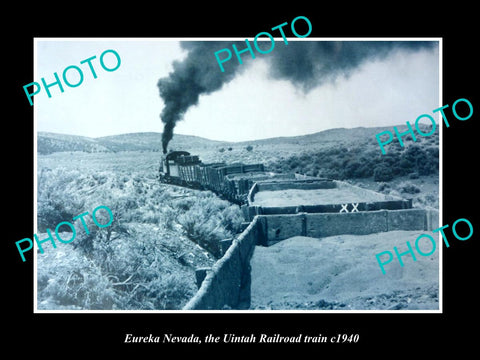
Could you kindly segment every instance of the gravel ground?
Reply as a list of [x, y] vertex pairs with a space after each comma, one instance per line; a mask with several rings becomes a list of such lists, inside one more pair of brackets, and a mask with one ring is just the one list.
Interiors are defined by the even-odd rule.
[[[251, 261], [252, 269], [252, 309], [290, 310], [288, 309], [326, 310], [438, 310], [439, 268], [439, 255], [438, 236], [434, 236], [437, 245], [434, 253], [429, 256], [421, 256], [416, 252], [416, 263], [409, 254], [402, 257], [405, 267], [401, 267], [396, 257], [385, 268], [386, 274], [382, 274], [375, 255], [383, 251], [392, 251], [395, 245], [400, 253], [407, 250], [406, 240], [410, 242], [415, 250], [415, 241], [422, 232], [412, 231], [393, 231], [389, 232], [361, 236], [349, 235], [335, 236], [319, 239], [304, 237], [294, 237], [280, 242], [270, 247], [257, 246]], [[430, 252], [432, 245], [424, 238], [418, 245], [424, 253]]]

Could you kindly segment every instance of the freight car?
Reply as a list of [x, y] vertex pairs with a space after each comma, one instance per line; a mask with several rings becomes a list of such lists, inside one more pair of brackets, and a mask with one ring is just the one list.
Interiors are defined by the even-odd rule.
[[198, 156], [192, 155], [186, 151], [172, 151], [163, 157], [159, 171], [159, 178], [162, 183], [172, 184], [201, 190], [207, 189], [212, 191], [232, 202], [240, 204], [246, 203], [248, 192], [254, 182], [253, 179], [264, 174], [264, 164], [258, 164], [247, 165], [240, 163], [228, 165], [224, 163], [214, 163], [206, 164], [201, 161]]

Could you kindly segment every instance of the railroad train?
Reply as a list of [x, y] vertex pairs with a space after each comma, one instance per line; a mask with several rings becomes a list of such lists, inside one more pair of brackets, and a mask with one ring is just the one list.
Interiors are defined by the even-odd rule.
[[162, 157], [159, 173], [159, 180], [164, 183], [177, 185], [202, 190], [210, 190], [214, 192], [218, 195], [230, 201], [241, 205], [246, 203], [248, 192], [255, 182], [262, 178], [270, 178], [272, 175], [266, 172], [263, 164], [255, 164], [247, 165], [240, 163], [227, 165], [224, 163], [214, 163], [206, 164], [201, 161], [197, 155], [192, 155], [186, 151], [172, 151]]

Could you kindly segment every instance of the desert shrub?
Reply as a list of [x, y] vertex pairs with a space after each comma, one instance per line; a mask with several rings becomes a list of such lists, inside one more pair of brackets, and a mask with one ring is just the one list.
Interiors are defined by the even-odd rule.
[[[132, 215], [131, 206], [136, 203], [132, 199], [127, 196], [118, 198], [114, 200], [104, 195], [102, 200], [102, 205], [107, 203], [113, 215], [113, 219], [110, 225], [104, 228], [100, 228], [94, 223], [91, 212], [86, 216], [81, 219], [76, 219], [75, 227], [77, 230], [77, 235], [73, 244], [74, 248], [79, 250], [85, 256], [91, 257], [96, 247], [101, 246], [102, 243], [109, 243], [124, 235], [128, 235], [128, 230], [126, 224], [126, 220], [132, 220]], [[103, 224], [107, 224], [110, 220], [110, 215], [104, 211], [97, 211], [95, 215], [98, 223]], [[97, 205], [89, 209], [93, 210]]]
[[185, 280], [185, 279], [177, 274], [166, 274], [151, 282], [145, 290], [146, 293], [140, 298], [144, 298], [146, 297], [152, 299], [153, 309], [169, 310], [180, 309], [179, 305], [183, 305], [185, 303], [185, 299], [191, 298], [195, 293], [194, 291]]
[[401, 147], [397, 141], [389, 144], [388, 152], [383, 156], [377, 147], [373, 147], [370, 142], [347, 147], [343, 144], [311, 152], [305, 152], [282, 159], [278, 158], [269, 165], [274, 171], [293, 172], [342, 180], [350, 179], [375, 177], [374, 171], [378, 166], [377, 178], [393, 178], [410, 174], [415, 171], [421, 175], [426, 175], [438, 173], [438, 146], [434, 146], [432, 142], [421, 144], [415, 143], [410, 139], [404, 139], [405, 147]]
[[195, 201], [189, 209], [179, 214], [176, 220], [182, 227], [187, 237], [209, 251], [216, 257], [221, 256], [219, 242], [224, 239], [231, 237], [237, 232], [243, 220], [243, 215], [239, 207], [231, 204], [212, 195], [201, 195]]
[[416, 207], [425, 207], [429, 208], [438, 209], [439, 205], [439, 198], [437, 195], [433, 194], [422, 194], [418, 196], [413, 200], [413, 206]]
[[102, 272], [100, 268], [90, 261], [83, 257], [78, 255], [71, 251], [67, 251], [59, 254], [52, 251], [39, 256], [37, 269], [39, 309], [46, 307], [41, 303], [46, 303], [50, 306], [58, 309], [73, 307], [84, 309], [111, 309], [114, 302], [115, 293], [108, 279]]
[[81, 309], [180, 309], [196, 291], [193, 281], [183, 273], [172, 274], [167, 270], [172, 268], [172, 262], [176, 261], [179, 248], [177, 243], [155, 238], [155, 235], [145, 231], [131, 229], [131, 236], [125, 236], [119, 241], [109, 241], [99, 232], [95, 233], [92, 252], [86, 257], [70, 246], [60, 249], [63, 255], [59, 256], [53, 252], [46, 253], [39, 258], [38, 275], [38, 298], [42, 308], [69, 308], [73, 307]]
[[377, 163], [379, 167], [383, 167], [388, 168], [392, 175], [392, 178], [396, 176], [400, 176], [403, 175], [403, 172], [399, 164], [400, 164], [400, 156], [398, 152], [391, 152], [384, 155], [383, 155], [378, 159]]
[[424, 150], [420, 145], [414, 144], [408, 147], [402, 154], [401, 160], [400, 164], [405, 173], [417, 172], [420, 175], [427, 175], [431, 173], [432, 169], [432, 161]]
[[59, 223], [67, 219], [69, 220], [80, 213], [75, 214], [67, 210], [63, 201], [59, 201], [54, 199], [41, 200], [39, 199], [37, 203], [37, 212], [38, 230], [45, 233], [47, 228], [52, 229]]
[[378, 185], [378, 190], [376, 191], [385, 192], [389, 192], [391, 188], [389, 183], [384, 182], [380, 182]]
[[181, 198], [179, 199], [174, 201], [173, 203], [175, 207], [182, 211], [188, 211], [192, 206], [194, 202], [193, 202], [192, 198]]
[[317, 176], [326, 178], [331, 179], [339, 179], [341, 180], [345, 178], [342, 169], [320, 169], [318, 174], [317, 175]]
[[391, 181], [393, 178], [393, 174], [392, 170], [388, 167], [382, 164], [374, 168], [373, 174], [374, 172], [374, 181], [379, 182]]
[[404, 157], [402, 157], [399, 162], [399, 164], [398, 164], [400, 168], [402, 173], [409, 173], [414, 170], [415, 166], [415, 163], [410, 160], [412, 159], [408, 159]]
[[372, 176], [373, 172], [372, 166], [370, 165], [368, 159], [363, 159], [351, 161], [343, 170], [342, 178], [364, 178]]
[[241, 211], [238, 206], [234, 205], [230, 205], [223, 210], [220, 215], [222, 219], [222, 225], [225, 229], [233, 234], [238, 233], [244, 220], [243, 213], [242, 215]]
[[160, 211], [159, 219], [158, 224], [161, 227], [167, 230], [172, 230], [174, 229], [174, 225], [177, 224], [178, 210], [170, 205], [165, 205]]
[[114, 305], [114, 308], [130, 310], [131, 309], [154, 310], [177, 310], [182, 308], [185, 304], [195, 293], [195, 289], [187, 282], [183, 276], [176, 274], [167, 274], [159, 274], [146, 283], [135, 282], [128, 284], [129, 290], [125, 292], [128, 296], [119, 297]]
[[[79, 250], [83, 255], [96, 260], [97, 264], [102, 267], [106, 258], [104, 255], [112, 251], [113, 246], [112, 242], [120, 238], [121, 236], [128, 235], [128, 230], [126, 225], [122, 222], [121, 215], [118, 211], [114, 216], [112, 224], [105, 228], [100, 228], [95, 225], [91, 219], [84, 217], [85, 224], [88, 231], [80, 224], [76, 224], [77, 234], [74, 242], [72, 242], [74, 248]], [[99, 223], [107, 223], [108, 221], [100, 220], [100, 216], [96, 216]], [[102, 253], [102, 256], [98, 257], [98, 253]]]
[[316, 176], [318, 174], [318, 170], [314, 168], [309, 168], [302, 172], [306, 175], [309, 176]]
[[[75, 224], [77, 232], [75, 240], [70, 244], [57, 244], [57, 248], [39, 255], [38, 270], [38, 291], [39, 309], [180, 309], [196, 291], [193, 269], [196, 264], [211, 264], [213, 257], [205, 250], [189, 242], [184, 235], [188, 233], [200, 244], [218, 254], [218, 243], [220, 239], [232, 237], [239, 229], [243, 218], [239, 207], [222, 200], [209, 192], [201, 192], [159, 184], [154, 178], [137, 171], [129, 171], [120, 168], [110, 171], [98, 171], [88, 168], [81, 171], [69, 168], [48, 169], [40, 167], [39, 173], [38, 196], [39, 222], [46, 228], [54, 228], [60, 221], [72, 221], [73, 217], [88, 211], [89, 215], [84, 217], [88, 232], [84, 228], [79, 218]], [[113, 211], [114, 221], [109, 227], [99, 228], [92, 222], [91, 211], [100, 205], [106, 205]], [[100, 211], [95, 214], [100, 224], [108, 223], [107, 213]], [[182, 214], [188, 217], [185, 229], [179, 221]], [[39, 238], [47, 237], [39, 231]]]
[[421, 192], [420, 188], [414, 184], [410, 182], [402, 182], [397, 185], [397, 190], [401, 193], [411, 194], [415, 194]]
[[39, 232], [45, 232], [47, 228], [53, 229], [59, 223], [63, 221], [68, 221], [84, 211], [85, 199], [77, 193], [71, 190], [71, 185], [82, 175], [77, 171], [71, 171], [61, 168], [55, 170], [47, 169], [41, 169], [38, 174], [37, 179], [37, 223]]
[[187, 212], [180, 214], [177, 219], [178, 223], [182, 226], [188, 238], [194, 241], [217, 257], [220, 257], [220, 252], [219, 241], [229, 236], [221, 227], [219, 219], [215, 217], [209, 217], [207, 218], [200, 208], [195, 208]]
[[117, 294], [114, 307], [124, 309], [180, 309], [194, 293], [195, 288], [191, 279], [183, 272], [176, 272], [173, 276], [171, 271], [180, 251], [179, 242], [171, 241], [167, 238], [159, 238], [152, 234], [138, 228], [131, 230], [131, 236], [124, 238], [120, 246], [115, 246], [109, 260], [109, 267], [103, 270], [109, 273], [112, 284]]
[[372, 176], [373, 174], [373, 166], [368, 162], [366, 161], [362, 163], [362, 165], [357, 169], [356, 176], [358, 178], [367, 178]]

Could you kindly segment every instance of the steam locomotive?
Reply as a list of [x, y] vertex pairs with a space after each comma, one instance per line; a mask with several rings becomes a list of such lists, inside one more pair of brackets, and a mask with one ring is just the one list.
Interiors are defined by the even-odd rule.
[[206, 164], [201, 161], [197, 155], [192, 155], [186, 151], [173, 151], [163, 156], [159, 171], [159, 180], [164, 183], [177, 185], [202, 190], [208, 189], [229, 200], [240, 205], [245, 203], [247, 198], [248, 192], [258, 178], [265, 175], [264, 164], [257, 164], [247, 165], [240, 163], [228, 165], [224, 163], [214, 163]]

